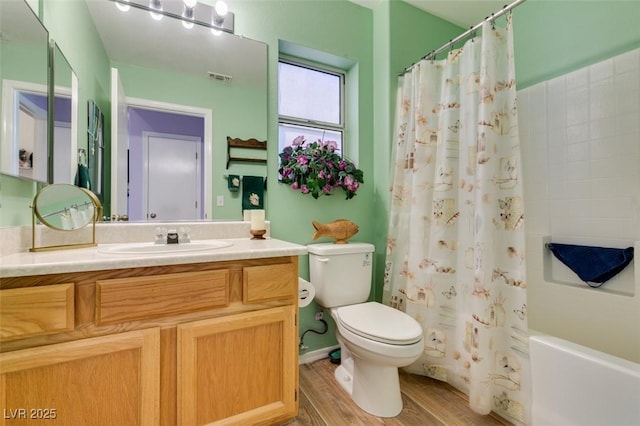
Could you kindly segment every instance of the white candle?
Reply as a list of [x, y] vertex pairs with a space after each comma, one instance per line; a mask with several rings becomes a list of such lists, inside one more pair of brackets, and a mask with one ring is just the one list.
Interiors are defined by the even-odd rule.
[[246, 221], [251, 221], [251, 214], [252, 210], [243, 210], [243, 220]]
[[265, 211], [263, 210], [251, 210], [251, 230], [264, 230], [266, 229], [265, 222]]

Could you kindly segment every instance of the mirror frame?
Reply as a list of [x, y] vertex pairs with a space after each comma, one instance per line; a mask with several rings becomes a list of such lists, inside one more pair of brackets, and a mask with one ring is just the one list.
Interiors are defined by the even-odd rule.
[[[224, 208], [218, 217], [213, 194], [221, 184], [225, 166], [213, 154], [226, 148], [226, 136], [266, 139], [268, 126], [268, 44], [262, 41], [249, 39], [240, 35], [224, 33], [214, 37], [206, 28], [197, 26], [187, 31], [176, 18], [163, 17], [161, 24], [173, 23], [177, 27], [175, 32], [152, 33], [152, 46], [132, 58], [131, 53], [111, 48], [107, 41], [104, 45], [112, 66], [110, 127], [105, 128], [111, 158], [104, 166], [105, 188], [103, 201], [111, 219], [127, 214], [130, 221], [133, 217], [127, 206], [126, 175], [127, 163], [125, 154], [118, 155], [118, 145], [127, 145], [125, 137], [120, 137], [128, 125], [117, 126], [126, 116], [126, 105], [136, 107], [143, 103], [153, 109], [155, 104], [168, 105], [157, 109], [173, 111], [172, 105], [200, 110], [194, 115], [211, 117], [211, 123], [205, 123], [204, 144], [205, 160], [211, 152], [210, 166], [204, 165], [205, 174], [203, 202], [205, 213], [201, 220], [213, 220], [229, 216], [232, 210]], [[111, 0], [98, 0], [87, 3], [99, 37], [108, 36], [108, 29], [120, 28], [115, 25], [105, 25], [105, 17], [121, 23], [128, 32], [118, 31], [119, 36], [110, 40], [116, 41], [137, 29], [156, 24], [145, 11], [132, 9], [125, 13], [119, 12]], [[155, 38], [163, 38], [168, 34], [175, 39], [178, 34], [185, 38], [180, 57], [194, 58], [187, 61], [177, 61], [173, 66], [164, 64], [165, 56], [155, 54], [164, 45]], [[239, 50], [233, 50], [234, 57], [216, 64], [212, 54], [203, 55], [204, 48], [226, 55], [229, 46], [242, 46], [246, 44], [247, 52], [238, 56]], [[235, 171], [242, 174], [258, 174], [265, 175], [263, 171], [240, 165]], [[168, 82], [167, 93], [159, 93], [156, 88]], [[232, 76], [229, 82], [215, 77], [217, 73]], [[256, 115], [256, 119], [242, 119], [248, 111]], [[113, 74], [115, 68], [123, 83], [119, 85]], [[188, 42], [195, 38], [208, 37], [198, 42]], [[178, 132], [152, 129], [173, 135]], [[143, 19], [144, 26], [131, 24]], [[226, 121], [233, 114], [239, 119]], [[136, 221], [151, 222], [147, 219], [135, 218]], [[239, 199], [232, 199], [231, 204], [239, 203]], [[233, 70], [239, 65], [242, 72]], [[117, 91], [118, 86], [128, 90]], [[152, 75], [146, 75], [147, 70], [152, 71]], [[83, 144], [81, 134], [79, 144]], [[182, 80], [190, 82], [183, 85]], [[116, 108], [119, 103], [123, 108]]]
[[[93, 247], [97, 245], [96, 238], [95, 224], [102, 215], [102, 206], [99, 200], [94, 193], [89, 190], [70, 184], [52, 184], [41, 188], [36, 194], [31, 205], [32, 213], [32, 246], [29, 251], [33, 252], [86, 247]], [[41, 210], [42, 206], [38, 208], [38, 202], [43, 195], [48, 192], [57, 190], [61, 188], [63, 190], [68, 189], [73, 191], [77, 191], [79, 197], [86, 196], [87, 200], [83, 204], [91, 205], [93, 209], [93, 213], [90, 220], [81, 224], [76, 228], [69, 229], [56, 226], [46, 219], [50, 215], [63, 212], [78, 205], [72, 205], [66, 206], [61, 210], [51, 213], [44, 214]], [[92, 241], [89, 243], [78, 243], [48, 246], [36, 246], [36, 216], [42, 225], [58, 231], [75, 231], [80, 230], [92, 223]]]

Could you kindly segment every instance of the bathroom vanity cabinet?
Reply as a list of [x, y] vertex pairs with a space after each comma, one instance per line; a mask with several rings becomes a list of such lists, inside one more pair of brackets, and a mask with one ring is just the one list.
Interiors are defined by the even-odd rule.
[[212, 424], [239, 425], [280, 423], [296, 415], [298, 404], [297, 292], [298, 256], [277, 256], [259, 258], [9, 277], [3, 277], [0, 284], [0, 403], [3, 413], [0, 424], [30, 424], [35, 420], [54, 419], [61, 424], [124, 425], [193, 425]]

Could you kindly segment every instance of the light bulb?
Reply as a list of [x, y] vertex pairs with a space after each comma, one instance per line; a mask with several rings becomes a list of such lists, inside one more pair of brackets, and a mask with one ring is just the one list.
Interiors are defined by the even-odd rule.
[[221, 17], [223, 17], [227, 15], [228, 11], [228, 6], [224, 1], [218, 0], [215, 4], [214, 8], [217, 15]]
[[194, 23], [190, 21], [184, 20], [182, 20], [182, 24], [184, 28], [188, 29], [192, 29], [194, 27]]
[[162, 3], [161, 0], [150, 0], [149, 5], [150, 9], [157, 11], [159, 11], [158, 12], [150, 11], [149, 13], [154, 20], [161, 20], [162, 18], [162, 13], [157, 13], [163, 11]]
[[130, 8], [129, 4], [129, 0], [120, 0], [115, 3], [117, 8], [121, 11], [123, 12], [127, 12]]
[[196, 5], [197, 4], [197, 0], [183, 0], [184, 4], [187, 8], [193, 9]]
[[222, 28], [225, 20], [225, 16], [227, 15], [228, 11], [228, 7], [224, 1], [218, 0], [215, 4], [213, 12], [213, 16], [212, 23], [215, 27]]

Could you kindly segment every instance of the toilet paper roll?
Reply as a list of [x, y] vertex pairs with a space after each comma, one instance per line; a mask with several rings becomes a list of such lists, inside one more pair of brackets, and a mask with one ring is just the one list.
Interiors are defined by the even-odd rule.
[[311, 283], [299, 277], [298, 283], [299, 301], [299, 307], [306, 307], [311, 303], [315, 296], [315, 289]]

